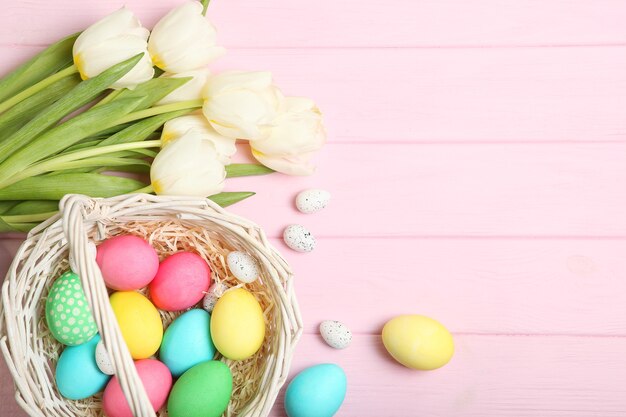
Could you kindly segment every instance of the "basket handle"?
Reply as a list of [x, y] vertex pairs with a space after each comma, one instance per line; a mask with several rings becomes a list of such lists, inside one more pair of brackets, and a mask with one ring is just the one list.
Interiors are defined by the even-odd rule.
[[110, 304], [107, 289], [96, 261], [95, 244], [89, 240], [86, 230], [85, 223], [94, 219], [100, 212], [98, 201], [83, 195], [73, 194], [64, 197], [60, 204], [60, 209], [63, 220], [63, 229], [68, 242], [70, 263], [71, 267], [80, 277], [85, 294], [104, 344], [111, 358], [118, 380], [132, 412], [135, 417], [157, 417], [155, 412], [139, 377], [132, 358], [121, 333], [117, 321]]

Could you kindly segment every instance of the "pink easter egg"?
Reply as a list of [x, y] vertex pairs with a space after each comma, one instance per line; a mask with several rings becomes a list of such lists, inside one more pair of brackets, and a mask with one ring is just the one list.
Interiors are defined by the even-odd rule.
[[96, 259], [107, 287], [115, 290], [124, 291], [136, 290], [147, 286], [155, 276], [158, 270], [159, 262], [157, 252], [144, 240], [134, 235], [121, 235], [106, 240], [97, 247]]
[[[172, 377], [170, 372], [166, 365], [155, 359], [144, 359], [135, 362], [135, 366], [151, 403], [156, 412], [164, 405], [166, 401], [172, 386]], [[104, 412], [107, 417], [134, 417], [121, 388], [118, 378], [115, 376], [110, 380], [105, 389], [103, 396], [103, 406]]]
[[168, 311], [177, 311], [184, 310], [197, 304], [204, 296], [211, 282], [211, 271], [206, 261], [197, 254], [189, 252], [178, 252], [163, 260], [154, 279], [149, 286], [150, 296], [154, 304], [160, 309]]

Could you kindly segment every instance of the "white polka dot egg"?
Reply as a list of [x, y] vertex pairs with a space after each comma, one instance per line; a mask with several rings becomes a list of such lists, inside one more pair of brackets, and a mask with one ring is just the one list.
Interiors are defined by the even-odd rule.
[[50, 330], [54, 338], [63, 344], [71, 346], [83, 344], [91, 339], [97, 332], [97, 328], [84, 293], [82, 287], [79, 276], [72, 271], [68, 271], [59, 277], [53, 284], [48, 294], [45, 310], [47, 323]]
[[101, 372], [107, 375], [115, 375], [115, 370], [111, 359], [102, 340], [100, 340], [96, 347], [95, 353], [95, 357], [96, 363]]
[[287, 246], [292, 249], [299, 252], [310, 252], [315, 249], [316, 243], [314, 236], [302, 225], [289, 225], [284, 231], [283, 238]]
[[229, 269], [233, 276], [243, 283], [250, 283], [255, 281], [259, 276], [259, 267], [257, 261], [251, 256], [245, 253], [237, 251], [233, 251], [228, 254], [227, 259], [227, 264]]
[[309, 189], [299, 193], [296, 198], [296, 206], [299, 211], [306, 214], [310, 214], [321, 210], [325, 208], [329, 202], [331, 197], [330, 193], [328, 191], [320, 189]]
[[352, 337], [351, 331], [342, 322], [331, 320], [325, 320], [320, 325], [320, 333], [325, 342], [330, 346], [336, 349], [345, 349], [351, 343]]

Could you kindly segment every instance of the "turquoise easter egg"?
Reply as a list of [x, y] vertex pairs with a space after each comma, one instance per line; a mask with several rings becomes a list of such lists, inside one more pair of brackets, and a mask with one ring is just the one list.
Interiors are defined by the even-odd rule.
[[285, 409], [289, 417], [332, 417], [339, 409], [345, 398], [347, 386], [347, 380], [344, 371], [338, 366], [334, 364], [320, 364], [308, 368], [299, 373], [288, 386], [285, 396]]
[[198, 364], [213, 359], [216, 350], [211, 338], [210, 329], [210, 315], [205, 310], [199, 309], [193, 309], [180, 316], [172, 322], [165, 332], [160, 350], [160, 360], [167, 366], [174, 377], [178, 377], [189, 369]]
[[46, 301], [45, 311], [47, 324], [54, 338], [61, 343], [70, 346], [80, 345], [90, 340], [97, 332], [97, 328], [85, 295], [82, 286], [79, 276], [71, 271], [67, 271], [54, 282], [48, 294]]
[[98, 334], [88, 342], [80, 345], [66, 347], [58, 359], [55, 375], [58, 391], [66, 398], [73, 400], [79, 400], [87, 398], [103, 390], [111, 377], [101, 372], [96, 363], [95, 355], [96, 347], [100, 339]]

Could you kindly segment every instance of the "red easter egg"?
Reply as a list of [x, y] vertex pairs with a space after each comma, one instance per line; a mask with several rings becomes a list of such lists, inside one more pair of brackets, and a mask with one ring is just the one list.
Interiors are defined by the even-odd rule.
[[178, 252], [163, 260], [154, 279], [149, 285], [150, 297], [157, 308], [168, 311], [177, 311], [184, 310], [193, 306], [201, 300], [208, 289], [211, 282], [211, 270], [205, 260], [195, 253], [187, 252]]
[[[164, 405], [166, 401], [172, 386], [172, 377], [168, 367], [156, 359], [144, 359], [135, 362], [135, 366], [151, 403], [156, 412]], [[103, 406], [104, 412], [107, 417], [133, 417], [133, 415], [119, 383], [117, 375], [110, 380], [105, 389], [103, 396]]]
[[159, 259], [156, 251], [144, 240], [134, 235], [121, 235], [106, 240], [98, 246], [96, 259], [107, 287], [115, 290], [124, 291], [136, 290], [147, 286], [156, 275], [159, 265]]

